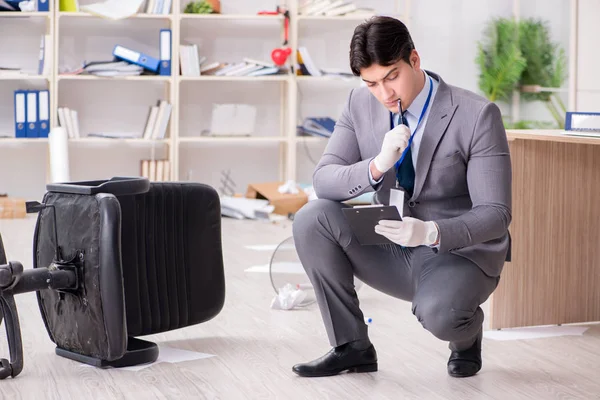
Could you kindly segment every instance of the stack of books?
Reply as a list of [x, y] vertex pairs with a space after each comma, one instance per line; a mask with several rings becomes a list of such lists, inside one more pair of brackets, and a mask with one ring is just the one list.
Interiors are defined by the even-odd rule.
[[227, 76], [248, 76], [248, 77], [278, 74], [283, 73], [287, 70], [279, 67], [274, 64], [248, 58], [244, 58], [242, 61], [229, 63], [219, 63], [217, 66], [216, 63], [206, 65], [200, 70], [204, 69], [204, 75]]
[[148, 179], [150, 181], [170, 181], [170, 160], [141, 160], [141, 176]]
[[327, 138], [331, 137], [335, 127], [336, 121], [329, 117], [312, 117], [310, 118], [306, 118], [303, 122], [303, 124], [297, 127], [299, 136], [313, 136]]
[[83, 74], [99, 76], [134, 76], [141, 75], [145, 71], [143, 67], [123, 61], [100, 61], [98, 62], [91, 62], [85, 65], [84, 67], [77, 71], [77, 74]]
[[78, 115], [77, 111], [66, 107], [59, 107], [57, 111], [58, 111], [58, 115], [59, 125], [65, 129], [69, 138], [76, 139], [81, 137], [79, 128], [79, 124]]
[[146, 0], [146, 4], [141, 6], [140, 10], [148, 14], [158, 14], [167, 15], [170, 13], [172, 2], [172, 0]]
[[114, 58], [107, 61], [103, 61], [83, 62], [82, 66], [74, 69], [70, 68], [60, 70], [60, 74], [69, 75], [87, 74], [106, 77], [131, 76], [135, 76], [143, 74], [156, 74], [166, 76], [171, 76], [171, 41], [172, 33], [170, 29], [161, 29], [159, 32], [159, 58], [138, 51], [134, 48], [130, 48], [119, 45], [114, 46], [112, 54]]
[[278, 67], [272, 63], [246, 58], [239, 62], [207, 62], [207, 57], [198, 55], [198, 45], [193, 44], [189, 45], [180, 45], [180, 54], [181, 76], [199, 76], [203, 75], [226, 76], [257, 76], [278, 74], [286, 71], [286, 69]]
[[160, 100], [156, 106], [151, 106], [142, 138], [148, 140], [160, 140], [165, 138], [172, 108], [171, 104], [164, 100]]
[[180, 60], [181, 76], [200, 76], [201, 73], [200, 64], [206, 61], [205, 57], [200, 58], [198, 52], [198, 46], [195, 44], [191, 44], [187, 45], [182, 44], [180, 47]]
[[[89, 137], [108, 138], [115, 139], [135, 139], [160, 140], [165, 138], [170, 118], [172, 108], [171, 104], [164, 100], [160, 100], [156, 106], [151, 106], [146, 122], [145, 127], [141, 134], [139, 132], [135, 133], [111, 133], [93, 132], [86, 135]], [[69, 138], [76, 139], [83, 137], [80, 132], [78, 117], [78, 112], [67, 107], [58, 107], [58, 113], [59, 125], [65, 129]]]
[[318, 16], [353, 16], [358, 15], [367, 17], [375, 15], [375, 10], [370, 8], [359, 8], [352, 2], [344, 0], [307, 0], [302, 3], [299, 8], [299, 15]]
[[319, 68], [310, 55], [306, 47], [298, 47], [297, 56], [296, 75], [303, 76], [332, 76], [342, 78], [353, 78], [354, 76], [350, 71], [334, 68]]
[[323, 72], [317, 66], [311, 57], [306, 47], [300, 46], [297, 51], [297, 60], [298, 64], [296, 68], [296, 75], [313, 76], [322, 76]]

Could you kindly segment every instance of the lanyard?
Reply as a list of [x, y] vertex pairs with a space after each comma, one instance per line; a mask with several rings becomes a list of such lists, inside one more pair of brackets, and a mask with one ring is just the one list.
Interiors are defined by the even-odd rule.
[[[431, 76], [429, 78], [430, 86], [428, 95], [417, 124], [413, 132], [410, 137], [407, 148], [403, 152], [400, 159], [397, 162], [395, 166], [397, 171], [400, 165], [404, 159], [407, 153], [411, 146], [413, 139], [426, 112], [427, 111], [432, 94], [433, 85]], [[391, 129], [394, 129], [393, 122], [393, 115], [394, 114], [390, 113], [390, 119]], [[400, 123], [402, 116], [400, 113], [398, 117]]]

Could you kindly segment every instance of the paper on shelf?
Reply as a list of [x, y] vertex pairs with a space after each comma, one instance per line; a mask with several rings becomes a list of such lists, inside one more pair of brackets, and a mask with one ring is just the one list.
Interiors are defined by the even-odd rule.
[[108, 0], [102, 3], [98, 3], [82, 6], [80, 10], [109, 19], [116, 20], [127, 18], [136, 14], [137, 14], [144, 0]]

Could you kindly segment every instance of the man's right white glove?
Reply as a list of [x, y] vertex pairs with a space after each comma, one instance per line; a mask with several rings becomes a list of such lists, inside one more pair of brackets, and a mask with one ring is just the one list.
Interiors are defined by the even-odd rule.
[[393, 129], [387, 132], [385, 135], [380, 153], [373, 160], [375, 166], [380, 172], [384, 173], [391, 169], [400, 158], [403, 152], [408, 145], [411, 134], [410, 130], [406, 125], [400, 124]]

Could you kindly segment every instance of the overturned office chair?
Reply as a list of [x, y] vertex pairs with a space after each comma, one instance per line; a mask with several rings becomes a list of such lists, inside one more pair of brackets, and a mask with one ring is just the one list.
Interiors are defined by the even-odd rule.
[[7, 262], [0, 237], [0, 301], [9, 343], [10, 360], [0, 359], [0, 379], [17, 376], [23, 368], [23, 351], [17, 310], [13, 295], [36, 290], [41, 314], [51, 340], [56, 344], [56, 354], [98, 367], [120, 367], [152, 362], [158, 358], [158, 345], [135, 337], [163, 332], [205, 322], [216, 316], [224, 306], [225, 286], [222, 254], [220, 205], [217, 193], [210, 186], [190, 183], [152, 183], [142, 178], [114, 178], [110, 180], [48, 185], [42, 202], [27, 202], [27, 212], [38, 214], [33, 243], [34, 262], [33, 269], [24, 270], [20, 262]]

